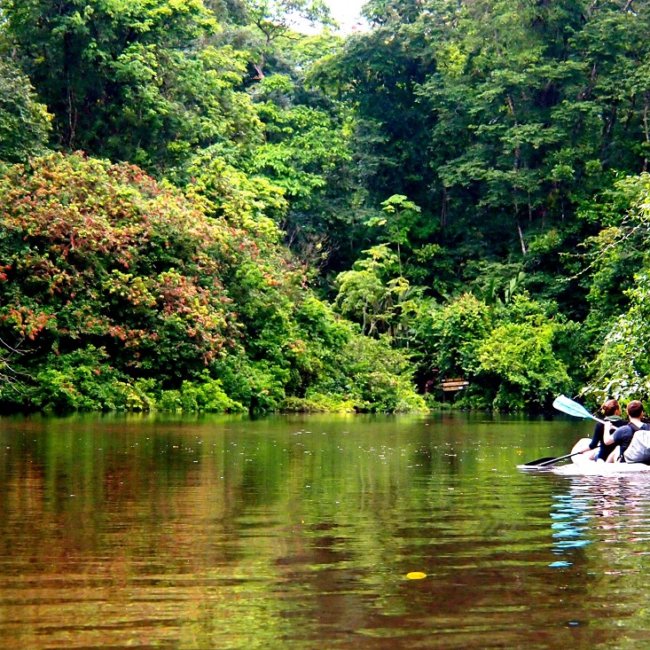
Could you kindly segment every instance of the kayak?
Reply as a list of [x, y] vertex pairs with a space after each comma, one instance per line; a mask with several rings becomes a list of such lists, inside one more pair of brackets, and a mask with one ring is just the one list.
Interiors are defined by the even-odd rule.
[[[626, 474], [634, 474], [646, 472], [650, 472], [650, 465], [639, 463], [607, 463], [601, 461], [597, 462], [591, 459], [585, 454], [580, 454], [572, 457], [572, 463], [562, 466], [552, 467], [551, 470], [554, 474], [566, 476], [580, 476], [584, 475], [595, 476], [606, 476], [613, 475], [618, 476]], [[571, 453], [575, 453], [588, 447], [590, 440], [589, 438], [581, 438], [574, 446]]]
[[557, 475], [566, 476], [617, 476], [650, 472], [650, 465], [639, 463], [611, 463], [588, 461], [587, 463], [571, 464], [552, 468], [551, 472]]

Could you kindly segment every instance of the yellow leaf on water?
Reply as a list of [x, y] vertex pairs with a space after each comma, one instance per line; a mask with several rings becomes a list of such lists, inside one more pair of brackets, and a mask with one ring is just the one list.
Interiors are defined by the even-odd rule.
[[406, 574], [406, 578], [412, 580], [417, 580], [422, 579], [427, 577], [427, 573], [417, 571], [413, 571]]

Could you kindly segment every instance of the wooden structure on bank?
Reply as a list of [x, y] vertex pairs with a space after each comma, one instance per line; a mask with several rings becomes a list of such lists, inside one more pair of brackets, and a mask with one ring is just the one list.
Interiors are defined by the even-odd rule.
[[456, 392], [464, 389], [469, 386], [469, 382], [462, 378], [450, 378], [442, 381], [439, 385], [443, 392]]

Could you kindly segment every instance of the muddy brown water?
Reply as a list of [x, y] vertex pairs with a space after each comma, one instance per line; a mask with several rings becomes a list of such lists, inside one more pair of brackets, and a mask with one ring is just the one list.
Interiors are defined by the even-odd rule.
[[[0, 418], [0, 647], [4, 650], [107, 648], [241, 649], [260, 648], [609, 648], [643, 647], [650, 635], [650, 477], [560, 477], [547, 472], [524, 472], [515, 466], [528, 460], [567, 453], [576, 438], [590, 433], [590, 424], [561, 418], [553, 420], [457, 414], [400, 417], [340, 416], [278, 417], [255, 420], [228, 417], [100, 416]], [[426, 576], [408, 579], [413, 571]]]

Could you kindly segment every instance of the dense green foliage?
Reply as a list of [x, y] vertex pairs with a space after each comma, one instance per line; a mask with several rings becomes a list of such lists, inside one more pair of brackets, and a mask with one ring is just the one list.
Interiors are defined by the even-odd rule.
[[[0, 398], [4, 408], [240, 410], [407, 410], [424, 406], [414, 383], [433, 405], [445, 397], [438, 388], [445, 379], [463, 377], [470, 386], [454, 397], [457, 406], [542, 410], [559, 391], [629, 398], [650, 396], [650, 370], [642, 356], [650, 337], [646, 313], [650, 127], [650, 1], [587, 1], [372, 0], [364, 7], [370, 29], [344, 38], [329, 32], [330, 14], [320, 0], [228, 3], [196, 0], [75, 1], [2, 0], [0, 7], [0, 206]], [[327, 27], [320, 35], [304, 36], [294, 31], [301, 19]]]
[[50, 126], [50, 117], [45, 106], [36, 101], [30, 82], [16, 67], [5, 61], [0, 61], [0, 161], [11, 162], [19, 161], [45, 150]]
[[52, 408], [148, 409], [153, 406], [189, 410], [266, 410], [278, 408], [289, 394], [319, 403], [321, 391], [338, 396], [337, 408], [397, 410], [419, 405], [409, 385], [406, 360], [385, 342], [365, 339], [302, 286], [303, 270], [283, 257], [277, 245], [278, 230], [267, 217], [237, 225], [205, 215], [199, 200], [192, 202], [175, 189], [162, 187], [136, 167], [70, 155], [55, 154], [32, 160], [30, 166], [14, 165], [0, 180], [0, 200], [4, 207], [0, 255], [5, 262], [0, 279], [0, 338], [23, 352], [19, 366], [29, 379], [20, 389], [8, 382], [0, 394], [6, 405]]

